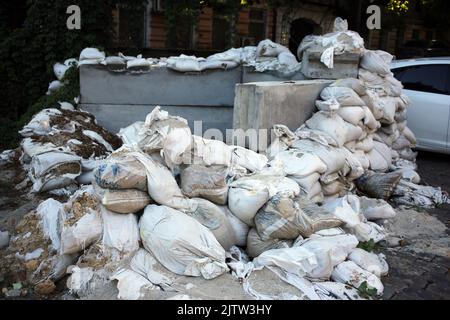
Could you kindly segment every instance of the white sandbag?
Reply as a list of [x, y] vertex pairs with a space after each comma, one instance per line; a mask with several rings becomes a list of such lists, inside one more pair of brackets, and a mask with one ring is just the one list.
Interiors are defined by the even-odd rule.
[[345, 126], [346, 136], [345, 142], [348, 143], [354, 141], [360, 140], [364, 138], [364, 133], [363, 129], [359, 126], [354, 125], [345, 121], [344, 122]]
[[175, 56], [169, 57], [166, 61], [167, 65], [167, 69], [168, 68], [181, 72], [199, 72], [202, 70], [199, 62], [204, 60], [197, 58], [194, 56], [188, 56], [183, 54], [177, 57]]
[[343, 119], [339, 116], [334, 114], [330, 114], [323, 112], [317, 112], [310, 119], [306, 121], [306, 124], [309, 129], [318, 130], [323, 132], [330, 136], [336, 143], [338, 147], [342, 147], [347, 141], [347, 128]]
[[407, 121], [402, 121], [404, 122], [397, 122], [397, 128], [400, 132], [404, 131], [407, 127]]
[[327, 202], [323, 204], [323, 208], [331, 212], [349, 227], [354, 227], [360, 224], [361, 222], [359, 215], [360, 209], [360, 205], [359, 198], [352, 195], [350, 195], [333, 201]]
[[387, 124], [391, 124], [395, 122], [395, 116], [397, 109], [397, 102], [394, 98], [390, 97], [386, 97], [384, 98], [380, 98], [379, 100], [379, 104], [383, 111], [383, 117], [380, 121]]
[[350, 285], [357, 289], [359, 289], [364, 282], [367, 284], [367, 289], [375, 289], [378, 295], [381, 296], [383, 293], [384, 289], [383, 285], [378, 277], [371, 273], [361, 268], [352, 261], [347, 261], [338, 265], [334, 270], [331, 277], [334, 281]]
[[268, 39], [266, 39], [259, 42], [256, 50], [256, 54], [259, 56], [264, 57], [278, 57], [278, 55], [284, 52], [289, 52], [289, 49], [283, 46]]
[[81, 189], [72, 196], [61, 212], [61, 216], [59, 229], [61, 233], [61, 243], [60, 254], [72, 254], [77, 253], [85, 249], [100, 238], [103, 230], [103, 224], [98, 201], [96, 200], [92, 186], [89, 186]]
[[372, 113], [372, 114], [377, 121], [382, 119], [384, 114], [383, 109], [381, 106], [380, 97], [376, 94], [368, 90], [366, 95], [362, 97], [362, 99], [365, 103]]
[[275, 157], [273, 161], [281, 161], [283, 164], [283, 170], [286, 176], [291, 176], [295, 178], [303, 178], [309, 176], [314, 173], [318, 173], [322, 174], [326, 172], [327, 168], [323, 161], [317, 156], [300, 150], [292, 149], [291, 150], [279, 153]]
[[377, 224], [372, 222], [368, 222], [366, 223], [362, 222], [354, 227], [347, 228], [349, 232], [355, 235], [360, 242], [367, 242], [372, 241], [378, 243], [386, 239], [387, 233], [385, 229]]
[[147, 67], [147, 68], [151, 66], [151, 62], [144, 58], [137, 58], [132, 60], [127, 61], [127, 69], [141, 67]]
[[303, 190], [307, 193], [310, 193], [313, 188], [319, 180], [320, 178], [320, 174], [318, 173], [314, 173], [306, 177], [300, 178], [291, 177], [291, 179], [297, 182], [301, 188]]
[[396, 150], [400, 150], [410, 148], [413, 146], [411, 142], [406, 137], [404, 134], [400, 134], [400, 137], [396, 140], [394, 142], [392, 146], [393, 149]]
[[370, 221], [374, 221], [388, 219], [392, 219], [396, 217], [396, 212], [389, 203], [383, 200], [379, 199], [372, 199], [365, 197], [360, 197], [361, 211], [365, 218]]
[[345, 121], [350, 123], [356, 126], [365, 118], [366, 114], [363, 108], [358, 106], [354, 107], [348, 106], [350, 107], [345, 107], [340, 109], [337, 111], [338, 115], [342, 117]]
[[381, 254], [377, 255], [358, 248], [356, 248], [349, 254], [348, 260], [353, 262], [357, 265], [363, 269], [372, 273], [379, 278], [387, 275], [389, 271], [389, 267], [385, 259], [385, 256]]
[[374, 142], [374, 150], [376, 150], [379, 154], [383, 156], [383, 157], [386, 161], [389, 167], [390, 167], [392, 163], [392, 159], [389, 146], [386, 145], [386, 144], [378, 142]]
[[307, 273], [307, 277], [320, 280], [328, 280], [336, 266], [346, 260], [351, 251], [357, 247], [358, 241], [353, 235], [338, 235], [337, 236], [323, 237], [315, 237], [299, 243], [299, 246], [314, 254], [317, 260], [317, 266], [312, 270]]
[[366, 50], [363, 55], [360, 62], [361, 67], [371, 72], [376, 73], [380, 75], [386, 75], [390, 73], [390, 69], [389, 66], [393, 58], [393, 56], [386, 52], [380, 50], [374, 51], [370, 50]]
[[367, 106], [364, 106], [362, 107], [365, 113], [364, 120], [363, 122], [365, 126], [369, 128], [371, 130], [376, 130], [380, 128], [381, 126], [381, 125], [376, 119], [372, 112]]
[[140, 238], [137, 215], [131, 214], [118, 214], [111, 212], [102, 206], [101, 210], [103, 222], [103, 237], [102, 241], [105, 246], [111, 250], [112, 250], [113, 258], [115, 254], [124, 255], [130, 254], [138, 250]]
[[319, 130], [315, 130], [307, 128], [306, 125], [304, 125], [297, 130], [296, 129], [295, 135], [300, 139], [308, 139], [317, 142], [326, 146], [331, 146], [338, 147], [338, 143], [332, 136], [325, 132]]
[[150, 205], [146, 209], [140, 221], [140, 231], [143, 243], [145, 248], [153, 253], [156, 259], [169, 270], [177, 274], [197, 277], [202, 276], [206, 279], [214, 279], [229, 270], [225, 262], [225, 252], [213, 235], [208, 229], [194, 219], [176, 210], [163, 206]]
[[324, 100], [336, 99], [342, 107], [349, 106], [364, 106], [365, 104], [358, 95], [353, 89], [346, 87], [342, 87], [330, 86], [323, 89], [320, 95], [320, 97]]
[[64, 210], [63, 204], [51, 198], [40, 203], [36, 210], [37, 215], [39, 216], [42, 222], [42, 229], [43, 233], [46, 238], [51, 240], [51, 245], [53, 249], [57, 251], [60, 249], [61, 245], [60, 225], [61, 215]]
[[[370, 163], [370, 169], [374, 171], [381, 172], [386, 172], [389, 168], [390, 164], [386, 161], [385, 157], [381, 154], [375, 149], [368, 153], [367, 153]], [[390, 157], [390, 153], [389, 151], [389, 155]]]
[[400, 97], [401, 95], [403, 90], [403, 86], [401, 82], [395, 78], [392, 74], [389, 74], [385, 76], [386, 85], [388, 89], [387, 95], [388, 94], [389, 96]]
[[101, 189], [99, 186], [95, 187], [96, 194], [99, 200], [104, 207], [110, 211], [116, 213], [127, 214], [136, 213], [142, 210], [151, 203], [151, 199], [147, 193], [136, 189], [118, 190]]
[[249, 231], [249, 226], [233, 215], [229, 208], [225, 206], [221, 206], [220, 208], [225, 214], [230, 224], [234, 234], [235, 244], [237, 246], [241, 247], [245, 247], [247, 243], [247, 238]]
[[183, 163], [189, 165], [193, 164], [209, 166], [216, 165], [226, 166], [230, 166], [232, 161], [232, 148], [221, 141], [217, 140], [213, 140], [205, 139], [201, 137], [197, 136], [192, 136], [192, 147], [191, 151], [184, 154], [182, 159]]
[[346, 87], [351, 89], [355, 91], [359, 96], [363, 96], [365, 95], [367, 90], [366, 89], [362, 81], [358, 79], [354, 78], [347, 78], [345, 79], [341, 79], [337, 80], [332, 84], [329, 86], [334, 87]]
[[254, 267], [278, 267], [287, 272], [302, 277], [313, 270], [318, 264], [316, 257], [312, 252], [301, 247], [292, 247], [294, 248], [278, 249], [273, 249], [263, 253], [253, 260]]
[[324, 175], [328, 175], [339, 172], [345, 164], [345, 155], [341, 151], [341, 150], [336, 148], [325, 146], [317, 142], [309, 140], [297, 140], [290, 146], [294, 149], [297, 149], [303, 152], [310, 153], [319, 157], [320, 159], [327, 167], [326, 172], [322, 172], [319, 170], [315, 171]]
[[400, 173], [401, 173], [402, 177], [403, 180], [416, 184], [420, 184], [421, 180], [421, 178], [419, 174], [414, 170], [410, 169], [401, 169], [401, 170], [394, 171]]
[[104, 52], [100, 52], [98, 49], [94, 48], [86, 48], [81, 51], [79, 59], [80, 62], [84, 60], [94, 60], [98, 61], [98, 63], [105, 59], [105, 54]]
[[267, 157], [265, 155], [259, 154], [251, 150], [237, 146], [231, 147], [232, 151], [232, 155], [231, 160], [232, 164], [238, 165], [247, 169], [251, 172], [255, 172], [260, 171], [267, 165], [268, 161]]
[[370, 160], [367, 153], [362, 152], [364, 151], [357, 150], [357, 151], [352, 154], [355, 156], [356, 160], [357, 159], [364, 169], [364, 170], [368, 170], [370, 167]]
[[239, 179], [230, 184], [230, 188], [228, 194], [228, 205], [232, 213], [238, 218], [249, 226], [254, 226], [254, 218], [259, 209], [272, 197], [282, 192], [294, 197], [300, 194], [300, 187], [295, 181], [281, 176], [259, 175], [252, 175], [254, 176], [244, 177]]
[[57, 80], [50, 82], [49, 85], [48, 90], [46, 94], [49, 95], [50, 95], [55, 92], [62, 88], [64, 85], [61, 81]]
[[246, 247], [247, 247], [246, 251], [250, 257], [254, 258], [257, 257], [264, 252], [274, 249], [281, 249], [288, 248], [292, 247], [292, 241], [290, 240], [270, 239], [264, 242], [260, 237], [256, 229], [250, 229], [247, 239]]
[[65, 74], [70, 67], [60, 63], [56, 63], [55, 65], [54, 63], [53, 70], [55, 75], [58, 80], [60, 81], [64, 78]]
[[317, 203], [321, 202], [323, 197], [322, 188], [320, 182], [316, 182], [311, 188], [311, 189], [306, 192], [307, 193], [303, 195], [306, 199], [310, 200], [313, 202], [317, 202]]
[[372, 90], [378, 93], [385, 93], [385, 79], [381, 76], [376, 73], [367, 70], [363, 68], [359, 68], [358, 74], [358, 78], [364, 83], [367, 88], [372, 89], [366, 91], [368, 92]]
[[63, 188], [69, 185], [76, 183], [75, 180], [81, 173], [81, 158], [73, 154], [55, 151], [50, 151], [32, 157], [30, 174], [29, 175], [33, 183], [33, 192], [43, 192], [51, 190]]
[[128, 153], [119, 153], [112, 155], [95, 169], [94, 172], [95, 183], [102, 188], [114, 190], [122, 190], [135, 189], [143, 191], [148, 191], [147, 182], [147, 177], [144, 166], [136, 159]]
[[354, 154], [347, 149], [343, 147], [342, 151], [345, 156], [346, 162], [347, 166], [348, 164], [349, 170], [347, 174], [346, 173], [346, 178], [351, 181], [357, 179], [363, 175], [365, 170], [364, 166], [361, 163], [359, 158]]
[[195, 198], [191, 199], [196, 203], [197, 207], [195, 211], [185, 213], [189, 216], [193, 218], [209, 229], [223, 248], [227, 250], [236, 245], [237, 245], [237, 237], [234, 233], [234, 229], [231, 225], [230, 220], [227, 216], [225, 212], [216, 205], [204, 199]]
[[336, 99], [332, 98], [334, 99], [326, 100], [327, 101], [317, 100], [315, 103], [315, 105], [319, 111], [323, 111], [327, 112], [332, 111], [336, 111], [340, 108], [340, 104], [339, 103]]
[[217, 204], [224, 205], [226, 204], [228, 196], [228, 187], [227, 183], [230, 178], [231, 172], [228, 167], [220, 166], [215, 166], [207, 167], [199, 165], [190, 165], [181, 172], [180, 179], [180, 184], [183, 194], [191, 198], [196, 197], [204, 198]]
[[372, 136], [368, 136], [366, 139], [356, 142], [355, 149], [360, 150], [366, 153], [367, 153], [373, 150], [374, 148], [374, 143], [373, 138]]
[[277, 58], [278, 58], [278, 62], [282, 65], [291, 66], [295, 66], [299, 63], [298, 62], [296, 58], [291, 52], [287, 51], [284, 51], [280, 53]]

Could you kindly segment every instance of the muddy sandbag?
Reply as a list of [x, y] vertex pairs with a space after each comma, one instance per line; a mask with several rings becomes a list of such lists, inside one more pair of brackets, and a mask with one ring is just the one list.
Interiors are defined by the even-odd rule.
[[61, 230], [61, 243], [60, 254], [72, 254], [77, 253], [87, 248], [101, 237], [103, 229], [103, 224], [100, 209], [100, 204], [95, 195], [92, 186], [79, 189], [64, 206], [64, 209], [61, 213], [60, 225], [59, 229]]
[[309, 251], [314, 254], [317, 260], [317, 266], [307, 274], [308, 278], [323, 280], [329, 280], [335, 266], [345, 261], [352, 250], [356, 248], [359, 242], [353, 235], [338, 235], [336, 236], [331, 236], [327, 237], [317, 236], [305, 240], [298, 243], [297, 245]]
[[211, 202], [207, 200], [198, 198], [191, 199], [196, 203], [197, 207], [195, 211], [191, 212], [186, 212], [186, 214], [193, 218], [209, 229], [223, 248], [228, 251], [232, 246], [237, 245], [237, 237], [231, 224], [229, 219], [224, 211], [219, 207]]
[[33, 192], [43, 192], [63, 188], [72, 184], [76, 183], [76, 178], [82, 173], [81, 162], [81, 158], [75, 155], [68, 153], [53, 151], [42, 153], [33, 157], [31, 163], [30, 177], [33, 183]]
[[112, 212], [124, 214], [136, 213], [144, 209], [148, 205], [152, 202], [147, 192], [145, 192], [135, 189], [117, 190], [103, 189], [97, 186], [96, 185], [95, 192], [97, 197], [103, 206]]
[[370, 221], [374, 221], [388, 219], [392, 219], [396, 217], [396, 212], [389, 203], [383, 200], [377, 199], [372, 199], [365, 197], [360, 197], [361, 211], [365, 218]]
[[312, 224], [296, 202], [288, 196], [282, 194], [278, 194], [270, 199], [266, 205], [257, 213], [254, 220], [258, 233], [263, 241], [271, 239], [279, 239], [292, 240], [297, 239], [300, 235], [307, 237], [313, 233]]
[[363, 193], [367, 196], [371, 198], [380, 199], [388, 201], [392, 196], [396, 188], [402, 179], [402, 175], [398, 173], [389, 173], [387, 174], [379, 173], [368, 172], [354, 182], [359, 191]]
[[147, 177], [145, 167], [136, 159], [127, 153], [123, 154], [119, 154], [115, 155], [114, 154], [106, 160], [94, 170], [95, 183], [102, 188], [106, 189], [117, 190], [135, 189], [143, 191], [147, 191]]
[[382, 254], [377, 255], [358, 248], [356, 248], [349, 254], [348, 260], [353, 262], [357, 265], [363, 269], [372, 273], [380, 278], [387, 275], [389, 271], [389, 267], [386, 261], [386, 257]]
[[253, 228], [249, 231], [247, 239], [247, 247], [246, 251], [250, 257], [254, 258], [257, 257], [264, 252], [270, 250], [275, 249], [279, 249], [292, 247], [293, 241], [289, 240], [274, 239], [270, 239], [264, 242], [259, 235], [256, 229]]
[[139, 223], [141, 235], [144, 247], [154, 254], [155, 258], [168, 269], [176, 274], [197, 277], [202, 276], [206, 279], [213, 279], [228, 271], [228, 268], [225, 262], [225, 251], [218, 242], [210, 230], [194, 219], [186, 215], [181, 212], [165, 206], [160, 206], [150, 205], [146, 209]]
[[215, 166], [208, 167], [200, 165], [190, 165], [181, 172], [180, 180], [181, 180], [180, 184], [183, 194], [191, 198], [196, 197], [200, 197], [211, 201], [220, 205], [226, 205], [228, 194], [228, 187], [227, 183], [230, 178], [231, 173], [229, 167]]
[[384, 287], [380, 279], [372, 273], [363, 269], [357, 265], [352, 261], [346, 261], [336, 266], [332, 273], [331, 277], [333, 281], [339, 282], [345, 284], [350, 285], [359, 290], [364, 283], [366, 283], [368, 289], [375, 289], [378, 296], [383, 295]]
[[365, 104], [354, 90], [348, 87], [329, 86], [322, 90], [320, 97], [324, 100], [336, 99], [342, 107], [349, 106], [364, 106]]
[[333, 213], [328, 210], [311, 201], [304, 199], [296, 199], [296, 202], [307, 218], [307, 220], [311, 225], [312, 232], [316, 233], [324, 230], [336, 228], [343, 224], [341, 220], [336, 217]]
[[300, 192], [300, 187], [296, 182], [288, 178], [281, 176], [275, 176], [259, 174], [241, 178], [231, 183], [228, 195], [228, 205], [231, 212], [238, 218], [249, 226], [254, 226], [254, 218], [259, 209], [272, 197], [281, 192], [286, 193], [293, 197], [297, 196]]

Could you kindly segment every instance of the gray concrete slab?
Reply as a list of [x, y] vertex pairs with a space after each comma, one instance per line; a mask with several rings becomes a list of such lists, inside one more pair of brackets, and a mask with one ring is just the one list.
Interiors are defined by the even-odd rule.
[[[203, 133], [209, 129], [219, 129], [224, 135], [227, 129], [232, 129], [233, 111], [233, 107], [217, 107], [195, 106], [161, 106], [162, 109], [168, 111], [171, 115], [183, 117], [188, 120], [191, 129], [194, 134], [194, 121], [201, 121], [201, 127], [198, 123], [195, 134]], [[120, 129], [125, 127], [137, 121], [145, 121], [146, 115], [152, 111], [155, 105], [135, 105], [95, 104], [81, 104], [80, 108], [93, 114], [96, 118], [98, 123], [113, 133], [117, 133]]]
[[286, 76], [274, 71], [268, 72], [263, 73], [255, 71], [253, 67], [243, 67], [242, 79], [242, 83], [258, 82], [269, 81], [292, 81], [305, 80], [306, 78], [301, 72], [297, 72], [292, 75]]
[[82, 104], [112, 104], [135, 105], [158, 105], [181, 106], [191, 105], [198, 106], [233, 106], [235, 85], [241, 81], [241, 67], [229, 70], [209, 70], [199, 73], [182, 73], [165, 68], [153, 68], [147, 72], [111, 72], [105, 66], [91, 65], [82, 65], [80, 69], [80, 91]]
[[345, 53], [341, 55], [334, 55], [334, 67], [331, 69], [324, 65], [320, 60], [322, 53], [323, 52], [312, 49], [308, 49], [303, 53], [302, 66], [302, 72], [307, 78], [314, 79], [333, 79], [356, 78], [358, 77], [359, 62], [360, 58], [359, 54], [353, 53]]

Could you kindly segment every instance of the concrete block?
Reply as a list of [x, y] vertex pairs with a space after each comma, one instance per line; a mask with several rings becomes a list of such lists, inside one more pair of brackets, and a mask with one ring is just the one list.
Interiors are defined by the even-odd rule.
[[288, 76], [283, 75], [275, 71], [265, 72], [263, 73], [255, 71], [253, 67], [243, 67], [242, 79], [242, 83], [256, 82], [271, 81], [293, 81], [304, 80], [307, 78], [300, 71]]
[[[203, 133], [209, 129], [218, 129], [225, 135], [227, 129], [232, 129], [233, 111], [233, 107], [183, 106], [161, 106], [162, 109], [168, 111], [171, 115], [183, 117], [188, 120], [192, 132], [198, 135]], [[120, 129], [128, 126], [137, 121], [145, 121], [146, 115], [152, 111], [155, 106], [145, 105], [136, 105], [96, 104], [81, 104], [80, 108], [93, 114], [96, 118], [98, 123], [113, 133], [117, 133]], [[198, 123], [194, 129], [194, 121], [201, 121], [201, 125]]]
[[356, 53], [345, 53], [341, 55], [334, 55], [334, 68], [330, 69], [321, 62], [320, 60], [322, 52], [316, 49], [308, 49], [303, 53], [302, 68], [301, 70], [305, 77], [312, 79], [334, 79], [353, 78], [357, 78], [358, 74], [360, 55]]
[[241, 67], [229, 70], [209, 70], [199, 73], [182, 73], [166, 68], [153, 68], [146, 72], [132, 72], [128, 71], [118, 72], [109, 71], [105, 66], [95, 65], [82, 65], [80, 69], [80, 91], [82, 104], [112, 104], [135, 105], [155, 105], [184, 106], [188, 105], [199, 106], [232, 106], [234, 99], [234, 90], [235, 84], [241, 82]]
[[[328, 80], [305, 80], [301, 81], [277, 82], [264, 82], [240, 84], [236, 86], [236, 93], [233, 118], [233, 130], [241, 129], [247, 131], [248, 129], [259, 130], [266, 130], [267, 134], [265, 137], [258, 134], [258, 140], [267, 138], [269, 145], [271, 140], [270, 131], [275, 124], [284, 124], [292, 130], [295, 130], [311, 117], [316, 110], [315, 102], [319, 97], [321, 90], [333, 82]], [[265, 151], [267, 146], [264, 145], [264, 141], [258, 141], [259, 151]], [[247, 140], [245, 147], [249, 147]]]

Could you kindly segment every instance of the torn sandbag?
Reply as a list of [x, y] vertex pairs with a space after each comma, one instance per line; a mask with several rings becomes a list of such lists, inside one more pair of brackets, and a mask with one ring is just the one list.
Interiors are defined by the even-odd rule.
[[257, 257], [264, 252], [273, 249], [279, 249], [292, 247], [292, 240], [270, 239], [264, 242], [259, 235], [256, 229], [251, 229], [248, 234], [246, 246], [246, 251], [249, 255], [249, 256], [254, 258]]
[[69, 153], [50, 151], [34, 156], [31, 163], [31, 168], [29, 176], [33, 183], [33, 192], [43, 192], [56, 189], [63, 188], [69, 185], [76, 183], [75, 179], [81, 174], [81, 158], [75, 155]]
[[379, 278], [387, 275], [389, 271], [389, 267], [386, 261], [386, 257], [382, 254], [377, 255], [358, 248], [356, 248], [349, 255], [348, 259], [363, 269], [372, 273]]
[[177, 274], [197, 277], [202, 276], [206, 279], [212, 279], [219, 276], [228, 270], [225, 260], [225, 252], [210, 231], [196, 220], [176, 210], [163, 206], [150, 205], [146, 209], [139, 223], [142, 240], [145, 248], [153, 253], [157, 260], [167, 268]]
[[357, 289], [361, 289], [361, 286], [365, 283], [368, 289], [372, 289], [376, 290], [377, 296], [382, 296], [384, 289], [384, 287], [379, 278], [373, 274], [361, 268], [352, 261], [346, 261], [338, 265], [334, 270], [331, 277], [334, 281], [350, 285]]
[[296, 182], [282, 176], [258, 175], [254, 175], [252, 176], [244, 177], [237, 180], [230, 184], [230, 188], [228, 194], [228, 205], [232, 213], [243, 222], [250, 226], [254, 226], [254, 222], [253, 220], [258, 210], [272, 197], [278, 193], [284, 192], [293, 197], [297, 196], [300, 192], [300, 188]]
[[329, 280], [335, 266], [345, 261], [352, 250], [356, 248], [359, 242], [354, 235], [341, 235], [326, 237], [315, 237], [302, 241], [297, 245], [314, 254], [317, 260], [317, 266], [307, 273], [307, 278], [322, 280]]
[[228, 191], [228, 186], [227, 184], [232, 174], [231, 170], [227, 167], [221, 166], [215, 166], [207, 167], [199, 165], [192, 165], [182, 170], [180, 177], [180, 184], [183, 194], [191, 198], [196, 197], [204, 198], [220, 205], [224, 205], [227, 203]]
[[59, 229], [61, 233], [61, 243], [60, 254], [75, 254], [85, 249], [100, 238], [103, 230], [103, 224], [100, 212], [100, 205], [94, 194], [92, 186], [89, 186], [81, 189], [74, 194], [64, 206], [64, 210], [61, 211], [60, 225]]

